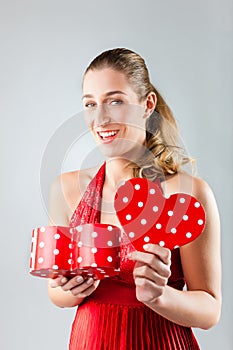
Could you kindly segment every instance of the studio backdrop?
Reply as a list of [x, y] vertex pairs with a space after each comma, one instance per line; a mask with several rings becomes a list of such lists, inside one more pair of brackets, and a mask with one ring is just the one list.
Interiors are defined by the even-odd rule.
[[194, 330], [203, 350], [233, 349], [232, 260], [232, 200], [233, 190], [232, 186], [233, 112], [232, 98], [233, 94], [233, 3], [228, 0], [198, 1], [193, 2], [179, 1], [121, 0], [115, 2], [104, 0], [95, 1], [27, 0], [0, 0], [0, 54], [1, 170], [1, 289], [0, 348], [6, 350], [20, 349], [25, 350], [61, 350], [68, 349], [68, 340], [75, 309], [58, 309], [48, 300], [46, 279], [29, 276], [31, 232], [34, 227], [48, 225], [48, 196], [51, 182], [59, 173], [102, 163], [102, 157], [94, 151], [94, 143], [82, 122], [81, 86], [84, 70], [93, 58], [104, 50], [116, 47], [126, 47], [135, 51], [145, 58], [153, 82], [172, 109], [180, 130], [180, 135], [190, 155], [197, 160], [197, 174], [208, 182], [214, 191], [220, 212], [222, 231], [223, 299], [222, 317], [218, 325], [208, 331]]

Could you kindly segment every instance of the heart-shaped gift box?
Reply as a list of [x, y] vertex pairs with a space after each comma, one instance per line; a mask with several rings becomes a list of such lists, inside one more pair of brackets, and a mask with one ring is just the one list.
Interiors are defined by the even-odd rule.
[[51, 226], [35, 228], [32, 232], [31, 257], [30, 260], [30, 273], [35, 276], [54, 278], [60, 275], [71, 277], [76, 275], [91, 276], [97, 279], [101, 279], [119, 274], [120, 258], [120, 243], [121, 230], [116, 226], [104, 224], [84, 224], [73, 228], [60, 226]]
[[183, 193], [172, 194], [168, 199], [164, 197], [160, 186], [153, 182], [144, 178], [134, 178], [124, 182], [118, 189], [115, 198], [114, 206], [119, 220], [123, 228], [129, 239], [137, 250], [144, 251], [143, 245], [147, 243], [152, 243], [172, 249], [182, 246], [194, 240], [203, 232], [205, 224], [205, 212], [203, 206], [197, 199], [190, 195]]

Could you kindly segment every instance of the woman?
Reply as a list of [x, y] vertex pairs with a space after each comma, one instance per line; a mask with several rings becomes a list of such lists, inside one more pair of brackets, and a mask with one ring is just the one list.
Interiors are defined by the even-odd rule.
[[49, 295], [53, 303], [61, 307], [78, 307], [70, 338], [70, 349], [108, 350], [131, 349], [167, 349], [200, 349], [190, 327], [209, 329], [219, 321], [221, 306], [221, 276], [219, 215], [212, 191], [203, 180], [186, 174], [181, 168], [182, 164], [188, 161], [177, 146], [177, 130], [175, 121], [170, 110], [161, 96], [150, 82], [147, 68], [144, 61], [138, 54], [126, 49], [114, 49], [102, 53], [91, 62], [84, 75], [83, 84], [83, 101], [86, 121], [97, 143], [108, 160], [99, 168], [71, 172], [60, 175], [54, 182], [51, 189], [50, 215], [52, 219], [51, 224], [76, 226], [81, 223], [94, 222], [109, 223], [120, 227], [119, 222], [113, 208], [114, 197], [120, 182], [133, 177], [147, 177], [153, 181], [157, 181], [166, 196], [179, 192], [186, 192], [197, 198], [204, 206], [206, 213], [206, 224], [204, 232], [198, 239], [178, 249], [171, 250], [150, 243], [144, 247], [145, 252], [136, 251], [123, 234], [121, 249], [121, 271], [119, 279], [109, 278], [101, 281], [90, 278], [86, 280], [79, 276], [69, 280], [61, 276], [49, 282]]

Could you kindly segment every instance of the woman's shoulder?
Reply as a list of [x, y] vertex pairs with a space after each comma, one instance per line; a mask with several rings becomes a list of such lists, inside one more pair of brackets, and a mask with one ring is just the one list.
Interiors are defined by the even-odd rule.
[[203, 202], [206, 202], [213, 194], [212, 190], [209, 184], [203, 179], [199, 177], [190, 175], [190, 174], [183, 172], [179, 172], [176, 174], [171, 176], [167, 176], [165, 181], [164, 182], [163, 188], [166, 196], [168, 196], [175, 193], [184, 193], [189, 194], [193, 196], [199, 200]]
[[71, 212], [75, 209], [89, 183], [95, 175], [98, 170], [98, 166], [90, 168], [84, 169], [74, 170], [62, 173], [59, 175], [52, 181], [50, 189], [50, 196], [55, 199], [56, 199], [60, 202], [63, 200], [66, 204], [70, 208]]
[[57, 176], [56, 180], [55, 178], [55, 182], [56, 182], [60, 181], [67, 190], [72, 189], [78, 185], [81, 186], [80, 182], [88, 184], [94, 176], [98, 169], [98, 167], [91, 167], [93, 168], [81, 169], [74, 170], [67, 172], [65, 172]]

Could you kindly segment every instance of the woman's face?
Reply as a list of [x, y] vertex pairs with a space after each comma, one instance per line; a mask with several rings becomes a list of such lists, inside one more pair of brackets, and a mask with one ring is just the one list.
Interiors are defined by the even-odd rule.
[[146, 134], [145, 129], [145, 119], [146, 101], [140, 102], [137, 95], [128, 82], [124, 74], [110, 68], [104, 68], [99, 70], [89, 70], [84, 77], [83, 86], [83, 103], [86, 121], [98, 145], [100, 145], [102, 152], [108, 157], [117, 157], [127, 155], [126, 158], [131, 157], [134, 150], [142, 149]]

